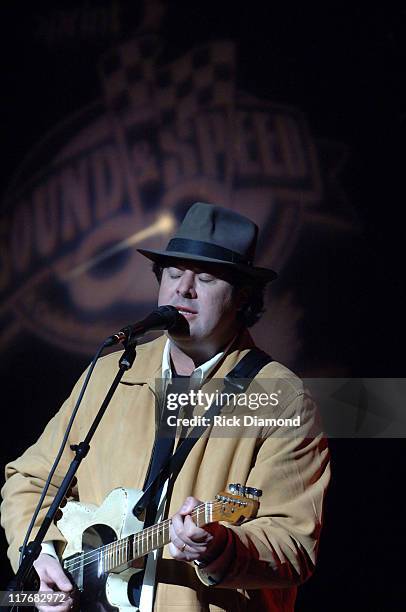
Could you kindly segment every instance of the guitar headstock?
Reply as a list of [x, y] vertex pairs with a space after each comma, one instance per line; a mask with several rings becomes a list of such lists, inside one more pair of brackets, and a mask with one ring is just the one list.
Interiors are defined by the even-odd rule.
[[212, 505], [212, 521], [223, 521], [238, 525], [256, 516], [259, 506], [259, 502], [258, 498], [262, 495], [262, 491], [251, 487], [246, 487], [239, 484], [230, 484], [227, 491], [220, 492], [216, 497], [216, 501]]

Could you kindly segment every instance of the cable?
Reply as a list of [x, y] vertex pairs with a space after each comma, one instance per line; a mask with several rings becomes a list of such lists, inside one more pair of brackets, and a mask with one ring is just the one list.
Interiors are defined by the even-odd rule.
[[21, 548], [19, 564], [21, 564], [30, 535], [49, 487], [50, 483], [61, 458], [62, 454], [64, 450], [75, 418], [87, 386], [97, 361], [105, 347], [107, 346], [107, 341], [104, 341], [102, 345], [99, 347], [90, 365], [86, 376], [70, 419], [63, 439], [59, 450], [51, 469], [35, 511], [29, 526]]

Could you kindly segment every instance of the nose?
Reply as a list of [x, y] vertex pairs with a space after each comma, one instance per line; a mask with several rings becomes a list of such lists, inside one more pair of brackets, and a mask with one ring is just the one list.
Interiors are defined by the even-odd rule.
[[195, 273], [190, 270], [185, 270], [180, 279], [176, 292], [183, 297], [193, 299], [197, 298], [197, 293], [195, 287]]

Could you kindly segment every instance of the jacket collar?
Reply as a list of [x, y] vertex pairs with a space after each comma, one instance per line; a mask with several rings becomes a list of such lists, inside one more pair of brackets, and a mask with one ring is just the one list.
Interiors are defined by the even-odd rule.
[[[137, 356], [132, 369], [128, 370], [123, 376], [122, 383], [131, 384], [148, 384], [151, 388], [155, 388], [155, 380], [161, 378], [162, 374], [162, 357], [167, 337], [163, 335], [158, 338], [150, 342], [137, 347]], [[244, 330], [235, 340], [233, 344], [228, 351], [210, 373], [209, 378], [224, 378], [244, 356], [255, 345], [248, 331]]]
[[133, 367], [124, 374], [121, 381], [123, 383], [132, 385], [141, 384], [147, 384], [153, 389], [155, 379], [161, 378], [162, 364], [162, 356], [166, 340], [166, 335], [163, 335], [152, 341], [138, 346], [136, 358]]

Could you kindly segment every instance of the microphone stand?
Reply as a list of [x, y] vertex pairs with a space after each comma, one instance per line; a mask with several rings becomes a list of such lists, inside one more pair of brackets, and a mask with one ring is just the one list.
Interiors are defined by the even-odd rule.
[[[13, 592], [25, 590], [39, 590], [39, 584], [38, 577], [33, 568], [33, 563], [38, 557], [41, 551], [41, 545], [49, 528], [53, 521], [60, 504], [66, 495], [79, 466], [90, 450], [90, 442], [105, 412], [116, 389], [124, 373], [131, 368], [136, 356], [136, 338], [129, 338], [126, 343], [124, 352], [119, 361], [119, 369], [103, 402], [84, 440], [78, 444], [71, 445], [71, 450], [75, 451], [75, 457], [72, 461], [57, 493], [46, 515], [34, 540], [27, 545], [21, 564], [16, 574], [7, 587], [7, 592]], [[24, 589], [27, 579], [34, 588]]]

